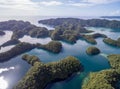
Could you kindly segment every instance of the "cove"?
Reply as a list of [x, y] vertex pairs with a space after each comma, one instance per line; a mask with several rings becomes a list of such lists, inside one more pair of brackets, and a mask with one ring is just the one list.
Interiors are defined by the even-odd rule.
[[[74, 44], [70, 44], [63, 42], [62, 41], [63, 47], [62, 52], [58, 54], [54, 54], [50, 52], [40, 49], [34, 49], [26, 53], [38, 56], [42, 62], [46, 63], [54, 61], [57, 61], [64, 58], [69, 55], [77, 57], [82, 63], [84, 65], [85, 69], [85, 71], [81, 74], [78, 73], [78, 74], [64, 81], [58, 82], [48, 85], [46, 89], [81, 89], [82, 82], [83, 80], [89, 73], [90, 72], [100, 71], [101, 70], [110, 68], [108, 61], [103, 55], [104, 53], [104, 55], [120, 53], [118, 48], [113, 47], [106, 44], [101, 40], [103, 40], [102, 38], [98, 38], [97, 40], [96, 38], [97, 44], [93, 46], [95, 46], [99, 48], [100, 49], [102, 53], [98, 55], [94, 56], [90, 56], [86, 54], [86, 48], [92, 45], [86, 42], [87, 41], [81, 40], [81, 39], [77, 41], [78, 42]], [[5, 80], [9, 83], [8, 84], [9, 89], [13, 89], [12, 88], [24, 75], [28, 70], [30, 67], [30, 65], [26, 62], [21, 59], [21, 56], [23, 55], [20, 55], [14, 58], [9, 61], [2, 63], [0, 63], [0, 68], [7, 68], [14, 67], [14, 69], [12, 70], [5, 71], [1, 73], [0, 72], [0, 76], [4, 76]], [[96, 31], [96, 34], [98, 30], [100, 34], [102, 32], [106, 35], [111, 37], [112, 38], [117, 39], [119, 36], [120, 32], [117, 32], [109, 30], [106, 28], [100, 28], [90, 27], [92, 28], [87, 28]], [[45, 40], [47, 41], [51, 40], [49, 38]], [[38, 39], [36, 38], [35, 38], [33, 39]], [[45, 42], [43, 41], [42, 41], [43, 43]], [[108, 34], [111, 33], [110, 35]], [[40, 39], [39, 41], [41, 41]], [[31, 40], [30, 41], [31, 43]]]

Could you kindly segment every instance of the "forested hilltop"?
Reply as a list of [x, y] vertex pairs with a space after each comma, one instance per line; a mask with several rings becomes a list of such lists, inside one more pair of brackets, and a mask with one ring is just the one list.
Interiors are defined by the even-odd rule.
[[88, 19], [88, 20], [73, 18], [56, 18], [58, 19], [54, 19], [40, 20], [39, 23], [40, 23], [48, 25], [55, 26], [67, 24], [81, 25], [83, 27], [87, 26], [94, 27], [99, 27], [114, 28], [120, 28], [120, 21], [114, 20], [99, 19]]
[[80, 73], [83, 71], [83, 67], [80, 61], [74, 57], [70, 56], [67, 57], [57, 62], [53, 62], [45, 64], [45, 63], [40, 62], [40, 59], [39, 58], [35, 56], [31, 56], [26, 54], [27, 55], [23, 55], [23, 60], [25, 60], [29, 63], [33, 65], [25, 75], [21, 81], [19, 81], [19, 83], [12, 89], [45, 89], [46, 86], [51, 83], [54, 82], [67, 79], [68, 77], [77, 72], [81, 72]]
[[109, 69], [103, 70], [98, 72], [94, 72], [90, 73], [89, 78], [89, 80], [85, 83], [83, 84], [82, 89], [120, 89], [120, 82], [119, 84], [120, 78], [120, 54], [111, 54], [113, 55], [108, 55], [107, 57], [109, 61], [111, 68]]
[[[102, 37], [103, 39], [104, 37], [103, 42], [111, 46], [120, 47], [120, 37], [116, 40], [109, 38], [105, 35], [100, 33], [96, 33], [90, 34], [94, 31], [88, 30], [87, 31], [86, 26], [102, 27], [115, 28], [119, 28], [120, 30], [120, 21], [118, 21], [112, 20], [114, 21], [96, 19], [86, 20], [71, 18], [60, 18], [56, 19], [42, 20], [38, 22], [41, 23], [52, 26], [55, 28], [52, 30], [48, 30], [47, 28], [43, 27], [39, 27], [32, 24], [28, 22], [12, 20], [3, 22], [0, 22], [0, 32], [2, 37], [5, 33], [4, 31], [8, 30], [13, 32], [13, 34], [10, 40], [0, 45], [0, 47], [3, 47], [11, 45], [15, 45], [14, 47], [7, 51], [2, 53], [0, 53], [0, 62], [4, 62], [9, 60], [17, 56], [25, 53], [33, 49], [43, 49], [50, 52], [55, 53], [59, 53], [64, 51], [64, 45], [59, 41], [65, 41], [69, 43], [75, 43], [79, 39], [83, 40], [91, 44], [97, 44], [96, 38]], [[41, 62], [39, 58], [35, 56], [25, 55], [21, 58], [31, 64], [32, 66], [22, 79], [22, 80], [19, 81], [18, 85], [15, 86], [14, 89], [45, 89], [46, 86], [51, 83], [54, 82], [66, 79], [71, 75], [77, 72], [81, 72], [83, 71], [83, 67], [80, 61], [74, 57], [70, 56], [61, 60], [57, 62], [45, 63]], [[120, 80], [120, 55], [115, 54], [113, 55], [106, 56], [108, 57], [111, 68], [96, 72], [92, 72], [89, 76], [89, 80], [84, 84], [83, 83], [82, 89], [120, 89], [116, 85]], [[19, 41], [21, 40], [19, 39], [25, 35], [27, 35], [36, 38], [43, 38], [48, 37], [52, 39], [52, 41], [44, 45], [39, 43], [40, 42], [33, 44]], [[86, 49], [86, 53], [90, 56], [98, 55], [99, 53], [103, 53], [103, 51], [98, 48], [94, 46], [91, 46]]]
[[101, 18], [110, 18], [111, 19], [116, 18], [120, 18], [120, 16], [101, 16]]
[[[92, 31], [88, 30], [82, 26], [81, 25], [81, 24], [75, 22], [74, 24], [74, 21], [76, 19], [73, 19], [72, 21], [71, 19], [71, 24], [69, 23], [64, 23], [66, 24], [59, 23], [61, 24], [57, 26], [52, 30], [48, 30], [47, 28], [43, 27], [38, 27], [34, 25], [29, 22], [20, 21], [12, 20], [1, 22], [0, 23], [0, 30], [3, 31], [7, 30], [12, 31], [13, 31], [13, 34], [10, 41], [5, 44], [10, 45], [7, 43], [16, 43], [13, 41], [18, 40], [24, 36], [24, 35], [28, 35], [32, 37], [38, 38], [42, 38], [49, 37], [53, 40], [60, 40], [65, 41], [71, 43], [76, 43], [76, 41], [80, 38], [84, 39], [85, 40], [90, 43], [94, 44], [98, 43], [95, 40], [95, 38], [102, 37], [107, 37], [103, 34], [99, 34], [99, 33], [91, 35], [84, 35], [84, 33], [89, 33], [94, 31]], [[66, 19], [65, 21], [67, 21]]]

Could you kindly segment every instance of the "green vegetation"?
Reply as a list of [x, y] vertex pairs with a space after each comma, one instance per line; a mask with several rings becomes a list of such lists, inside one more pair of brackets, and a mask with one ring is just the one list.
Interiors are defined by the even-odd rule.
[[22, 57], [22, 59], [26, 61], [33, 66], [35, 66], [33, 65], [37, 62], [40, 62], [40, 59], [37, 57], [33, 55], [31, 56], [27, 54], [24, 54]]
[[[70, 56], [66, 58], [57, 62], [53, 62], [45, 64], [40, 62], [33, 62], [35, 63], [34, 66], [32, 66], [23, 78], [13, 89], [44, 89], [47, 85], [47, 84], [57, 81], [63, 80], [67, 78], [74, 73], [78, 72], [78, 71], [82, 72], [83, 71], [83, 67], [81, 63], [75, 58], [71, 56]], [[27, 59], [29, 59], [28, 57], [27, 55]]]
[[97, 44], [96, 40], [90, 35], [83, 35], [83, 39], [85, 40], [89, 43], [93, 44]]
[[22, 42], [18, 44], [10, 50], [2, 53], [0, 53], [0, 62], [3, 62], [9, 60], [14, 57], [19, 55], [23, 53], [31, 50], [35, 48], [35, 45], [30, 44], [28, 43]]
[[25, 35], [30, 35], [32, 37], [38, 37], [36, 38], [43, 37], [48, 37], [49, 36], [49, 32], [46, 28], [42, 27], [38, 27], [34, 25], [33, 26], [30, 22], [18, 21], [14, 20], [10, 20], [8, 21], [0, 22], [0, 34], [3, 34], [3, 31], [2, 33], [1, 31], [7, 30], [13, 31], [13, 34], [11, 39], [17, 39], [21, 38]]
[[60, 42], [56, 41], [53, 41], [49, 42], [49, 43], [45, 45], [37, 44], [37, 48], [45, 49], [46, 50], [50, 51], [54, 53], [59, 53], [60, 52], [62, 48], [62, 44]]
[[115, 28], [120, 28], [120, 21], [115, 20], [111, 20], [99, 19], [90, 19], [86, 20], [74, 18], [56, 18], [58, 19], [54, 19], [40, 20], [39, 23], [40, 23], [53, 26], [58, 26], [62, 24], [66, 24], [81, 25], [83, 27], [87, 26], [94, 27], [100, 27]]
[[120, 38], [118, 38], [119, 43], [120, 42]]
[[100, 53], [100, 50], [97, 48], [92, 46], [88, 48], [87, 47], [86, 53], [90, 55], [96, 55]]
[[17, 30], [13, 31], [13, 33], [11, 39], [18, 39], [23, 37], [26, 33], [24, 30]]
[[10, 20], [8, 21], [0, 22], [0, 30], [9, 30], [13, 31], [18, 30], [24, 30], [25, 28], [30, 26], [31, 25], [30, 22], [18, 21], [14, 20]]
[[79, 35], [81, 35], [75, 31], [70, 30], [66, 30], [66, 32], [65, 30], [61, 36], [63, 40], [71, 43], [77, 43], [75, 42], [79, 39]]
[[51, 34], [51, 39], [54, 40], [62, 40], [62, 37], [59, 35], [62, 35], [63, 32], [60, 30], [54, 30]]
[[64, 25], [56, 26], [54, 31], [52, 31], [51, 36], [52, 39], [55, 40], [60, 40], [65, 41], [71, 43], [76, 43], [76, 41], [80, 38], [82, 38], [88, 42], [92, 44], [97, 44], [96, 40], [94, 39], [100, 37], [106, 38], [104, 37], [108, 37], [103, 34], [97, 33], [90, 35], [83, 35], [81, 34], [86, 33], [93, 32], [88, 30], [87, 30], [79, 25], [77, 24], [78, 25], [74, 24], [76, 25], [66, 24]]
[[114, 40], [110, 38], [106, 38], [102, 41], [105, 42], [107, 44], [118, 47], [120, 47], [120, 40], [118, 39], [119, 40]]
[[88, 35], [84, 35], [81, 37], [89, 43], [93, 44], [97, 44], [96, 40], [95, 39], [100, 37], [104, 38], [108, 37], [106, 35], [98, 33], [94, 33], [96, 34]]
[[111, 69], [109, 70], [102, 70], [104, 71], [90, 73], [89, 78], [89, 79], [86, 84], [83, 84], [82, 89], [117, 89], [113, 87], [113, 84], [117, 83], [115, 82], [119, 80], [117, 79], [120, 77], [116, 72], [116, 71]]
[[113, 54], [108, 56], [111, 67], [114, 69], [120, 74], [120, 54], [115, 54], [117, 55]]
[[93, 32], [94, 31], [87, 30], [86, 27], [85, 29], [83, 25], [79, 23], [79, 19], [72, 19], [68, 18], [70, 19], [57, 19], [62, 21], [60, 21], [60, 24], [58, 20], [58, 22], [59, 24], [55, 24], [56, 22], [55, 23], [53, 22], [54, 23], [50, 22], [54, 25], [55, 29], [55, 30], [50, 31], [47, 29], [43, 27], [38, 27], [29, 23], [30, 22], [17, 21], [13, 20], [2, 22], [0, 22], [1, 26], [0, 25], [0, 29], [5, 30], [9, 30], [13, 31], [13, 34], [11, 39], [17, 39], [21, 38], [25, 35], [29, 35], [29, 36], [38, 38], [43, 37], [51, 37], [52, 40], [60, 40], [65, 41], [71, 43], [76, 43], [77, 40], [82, 37], [83, 38], [88, 42], [94, 44], [98, 43], [94, 40], [96, 39], [94, 38], [101, 37], [99, 36], [106, 37], [98, 33], [91, 36], [92, 35], [88, 36], [90, 35], [83, 35], [81, 34]]
[[117, 87], [116, 84], [119, 80], [120, 82], [120, 54], [112, 54], [114, 55], [109, 55], [108, 57], [111, 67], [111, 69], [107, 69], [99, 72], [95, 72], [91, 73], [90, 72], [89, 79], [86, 84], [85, 82], [82, 87], [82, 89], [120, 89], [120, 87]]
[[49, 32], [46, 28], [42, 27], [38, 27], [40, 28], [35, 28], [29, 31], [28, 34], [32, 37], [40, 38], [41, 37], [48, 37], [49, 36]]
[[46, 28], [42, 27], [28, 26], [30, 27], [27, 27], [23, 30], [17, 30], [13, 31], [12, 39], [17, 39], [21, 38], [25, 35], [29, 35], [29, 36], [38, 38], [43, 37], [48, 37], [49, 36], [49, 32]]
[[107, 36], [103, 34], [98, 33], [94, 33], [96, 34], [90, 35], [94, 38], [97, 38], [102, 37], [103, 38], [107, 38]]
[[72, 43], [76, 43], [76, 42], [80, 37], [81, 36], [80, 33], [88, 33], [92, 31], [87, 30], [79, 25], [80, 24], [73, 24], [75, 25], [71, 24], [61, 24], [63, 25], [56, 26], [55, 29], [51, 34], [51, 38], [54, 40], [61, 40], [66, 41]]
[[110, 18], [111, 19], [116, 18], [120, 18], [120, 16], [101, 16], [101, 18]]
[[[60, 42], [56, 41], [52, 41], [48, 43], [49, 44], [44, 45], [37, 43], [39, 44], [33, 44], [22, 42], [21, 42], [14, 47], [8, 51], [1, 53], [0, 54], [0, 62], [3, 62], [9, 60], [14, 57], [23, 53], [31, 50], [35, 48], [44, 49], [54, 53], [59, 53], [60, 52], [62, 48], [62, 44]], [[10, 42], [5, 44], [5, 45], [9, 45], [12, 44], [15, 42], [12, 43], [12, 39], [11, 41], [8, 41]]]
[[5, 34], [5, 32], [1, 31], [0, 32], [0, 36], [6, 35]]

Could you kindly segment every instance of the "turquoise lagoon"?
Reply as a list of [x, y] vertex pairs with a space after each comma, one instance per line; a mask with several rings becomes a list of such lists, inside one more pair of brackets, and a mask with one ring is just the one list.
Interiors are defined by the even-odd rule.
[[[90, 56], [86, 54], [86, 48], [92, 45], [83, 40], [79, 39], [76, 44], [71, 44], [64, 42], [62, 42], [63, 46], [62, 52], [61, 52], [58, 54], [54, 54], [50, 52], [40, 49], [34, 49], [26, 53], [38, 56], [42, 62], [46, 63], [50, 62], [57, 61], [66, 57], [70, 55], [77, 57], [83, 65], [84, 67], [84, 72], [80, 73], [79, 72], [75, 75], [67, 79], [67, 80], [54, 83], [50, 84], [45, 88], [48, 89], [81, 89], [81, 84], [82, 86], [83, 81], [87, 76], [90, 72], [94, 72], [110, 68], [110, 66], [106, 57], [109, 54], [119, 54], [120, 52], [120, 48], [112, 47], [102, 42], [103, 38], [98, 38], [97, 40], [96, 38], [97, 44], [93, 46], [95, 46], [99, 48], [101, 50], [101, 54], [94, 56]], [[0, 77], [3, 77], [6, 82], [7, 82], [8, 86], [9, 87], [5, 89], [12, 89], [12, 87], [16, 85], [18, 81], [22, 78], [31, 66], [26, 62], [21, 59], [22, 54], [8, 61], [3, 63], [0, 63]], [[120, 31], [106, 28], [86, 27], [88, 28], [87, 29], [95, 31], [95, 32], [92, 33], [102, 33], [114, 39], [116, 39], [120, 37]], [[45, 44], [52, 40], [50, 38], [46, 38], [42, 39], [32, 38], [28, 36], [25, 36], [19, 40], [23, 41], [21, 42], [40, 43]], [[1, 50], [5, 48], [2, 48], [0, 51], [3, 52], [8, 50], [15, 46], [9, 46], [11, 47], [6, 47], [6, 50]], [[6, 38], [7, 34], [3, 37], [0, 37], [0, 42], [3, 42], [1, 41], [2, 39], [4, 43]], [[9, 37], [10, 37], [11, 32], [6, 31], [8, 32], [5, 33], [9, 33]]]

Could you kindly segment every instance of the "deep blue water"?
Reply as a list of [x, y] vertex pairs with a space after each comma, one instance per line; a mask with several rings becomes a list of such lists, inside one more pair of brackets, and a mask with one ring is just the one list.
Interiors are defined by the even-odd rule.
[[[63, 42], [62, 41], [63, 47], [62, 52], [61, 52], [58, 54], [54, 54], [50, 52], [40, 49], [34, 49], [26, 53], [38, 56], [42, 62], [46, 63], [50, 62], [57, 61], [66, 57], [70, 55], [73, 56], [77, 57], [83, 65], [85, 70], [84, 71], [82, 74], [78, 73], [72, 77], [64, 81], [54, 83], [47, 86], [47, 89], [81, 89], [81, 86], [84, 79], [90, 72], [100, 71], [101, 70], [110, 68], [107, 58], [105, 56], [109, 54], [120, 54], [120, 48], [113, 47], [108, 45], [104, 43], [103, 44], [102, 38], [98, 38], [97, 41], [97, 45], [93, 45], [97, 47], [101, 50], [101, 54], [94, 56], [90, 56], [86, 54], [86, 48], [92, 45], [81, 39], [77, 41], [78, 42], [74, 44], [70, 44]], [[26, 62], [21, 59], [21, 55], [14, 58], [9, 61], [2, 63], [0, 63], [0, 77], [4, 77], [4, 79], [8, 84], [8, 88], [6, 89], [11, 89], [25, 74], [31, 66]], [[86, 29], [89, 29], [95, 31], [94, 33], [101, 33], [105, 34], [109, 37], [113, 38], [114, 39], [118, 39], [116, 38], [120, 37], [120, 32], [112, 29], [104, 28], [100, 28], [90, 27]], [[46, 38], [48, 39], [36, 39], [36, 43], [38, 41], [44, 44], [45, 43], [49, 42], [52, 39]], [[29, 37], [27, 37], [27, 42], [32, 42], [33, 39]], [[0, 40], [6, 39], [7, 38], [1, 37], [0, 36]], [[24, 37], [22, 40], [22, 41], [26, 41]], [[10, 67], [14, 67], [14, 69], [10, 69]], [[35, 41], [34, 42], [35, 44]], [[7, 69], [9, 70], [6, 70]]]

